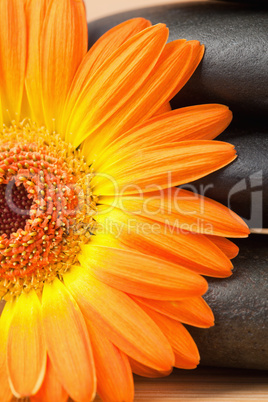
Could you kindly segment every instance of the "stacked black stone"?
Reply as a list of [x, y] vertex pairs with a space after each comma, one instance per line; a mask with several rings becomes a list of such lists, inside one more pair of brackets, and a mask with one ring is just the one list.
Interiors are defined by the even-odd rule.
[[[89, 24], [89, 41], [91, 45], [107, 30], [129, 18], [142, 17], [149, 19], [153, 24], [161, 22], [166, 23], [170, 30], [170, 41], [180, 38], [195, 39], [205, 44], [206, 50], [204, 58], [192, 78], [172, 101], [173, 108], [206, 103], [220, 103], [228, 105], [235, 115], [232, 124], [218, 139], [235, 144], [239, 156], [232, 164], [208, 177], [193, 183], [197, 189], [201, 186], [207, 186], [206, 195], [230, 207], [244, 218], [251, 228], [268, 228], [268, 138], [267, 134], [268, 78], [268, 53], [267, 49], [268, 31], [268, 13], [266, 0], [242, 0], [237, 2], [208, 1], [146, 8], [108, 17]], [[201, 363], [208, 365], [268, 369], [268, 307], [267, 303], [268, 285], [268, 259], [267, 248], [268, 238], [264, 235], [251, 235], [249, 239], [237, 242], [241, 249], [240, 256], [234, 260], [234, 273], [232, 277], [225, 280], [210, 279], [210, 290], [205, 297], [215, 312], [216, 326], [208, 330], [192, 329], [201, 353]]]

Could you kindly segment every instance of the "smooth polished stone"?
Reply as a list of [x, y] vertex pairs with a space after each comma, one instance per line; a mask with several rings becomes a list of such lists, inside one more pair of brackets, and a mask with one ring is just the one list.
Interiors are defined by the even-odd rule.
[[188, 327], [198, 346], [201, 357], [201, 364], [214, 366], [264, 369], [268, 369], [268, 246], [268, 235], [252, 235], [247, 239], [236, 241], [240, 248], [240, 255], [233, 260], [234, 268], [233, 274], [230, 278], [222, 279], [209, 279], [209, 289], [205, 298], [212, 309], [215, 317], [215, 326], [208, 329], [203, 329]]
[[268, 105], [268, 54], [267, 50], [268, 28], [268, 10], [252, 5], [225, 2], [210, 1], [206, 2], [186, 3], [146, 8], [117, 14], [89, 23], [89, 41], [91, 45], [99, 37], [110, 28], [127, 19], [137, 17], [143, 17], [151, 20], [153, 24], [161, 22], [166, 23], [170, 30], [170, 41], [180, 38], [195, 39], [206, 45], [206, 51], [202, 62], [191, 79], [174, 99], [173, 106], [177, 107], [205, 103], [220, 103], [227, 104], [235, 113], [236, 118], [240, 113], [245, 118], [252, 120], [257, 124], [256, 116], [266, 116]]
[[267, 6], [268, 4], [267, 5], [267, 0], [214, 0], [217, 1], [225, 2], [236, 3], [249, 4], [256, 5]]

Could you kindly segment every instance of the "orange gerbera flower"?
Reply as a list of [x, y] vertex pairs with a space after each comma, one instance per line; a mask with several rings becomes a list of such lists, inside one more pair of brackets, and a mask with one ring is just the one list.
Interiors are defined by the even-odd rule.
[[0, 319], [0, 401], [5, 402], [15, 397], [29, 397], [34, 401], [65, 401], [68, 396], [79, 402], [93, 400], [96, 391], [106, 401], [130, 401], [134, 398], [132, 372], [147, 376], [167, 375], [173, 367], [194, 368], [198, 363], [199, 357], [196, 345], [182, 323], [203, 327], [213, 326], [213, 314], [201, 296], [207, 291], [207, 282], [200, 274], [222, 277], [230, 275], [232, 266], [229, 259], [237, 255], [237, 247], [224, 237], [247, 237], [248, 229], [240, 218], [221, 205], [196, 194], [174, 187], [199, 178], [224, 166], [236, 158], [233, 146], [212, 140], [231, 122], [231, 113], [227, 107], [219, 105], [201, 105], [170, 111], [169, 100], [189, 79], [203, 56], [203, 47], [196, 41], [178, 40], [167, 44], [168, 30], [162, 23], [152, 27], [150, 22], [141, 18], [130, 20], [110, 30], [87, 52], [87, 29], [84, 5], [81, 0], [0, 0], [0, 200], [2, 207], [0, 222], [0, 296], [6, 303]]

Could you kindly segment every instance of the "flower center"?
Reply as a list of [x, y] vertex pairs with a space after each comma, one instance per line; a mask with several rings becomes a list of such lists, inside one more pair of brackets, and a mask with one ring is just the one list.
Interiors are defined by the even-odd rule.
[[0, 222], [0, 296], [7, 298], [31, 289], [41, 290], [45, 282], [53, 280], [56, 276], [60, 278], [73, 264], [78, 263], [78, 256], [80, 249], [80, 244], [88, 243], [94, 222], [92, 217], [95, 211], [96, 204], [90, 189], [90, 180], [92, 173], [80, 153], [70, 145], [61, 140], [58, 134], [50, 134], [43, 128], [37, 128], [32, 122], [27, 121], [20, 124], [4, 128], [0, 136], [0, 206], [2, 211]]
[[32, 204], [32, 199], [28, 198], [28, 194], [26, 189], [23, 184], [16, 186], [15, 181], [11, 181], [9, 186], [5, 184], [0, 184], [0, 208], [1, 212], [0, 219], [0, 236], [6, 234], [9, 238], [12, 232], [16, 232], [19, 228], [24, 229], [26, 222], [26, 220], [30, 218], [29, 212]]

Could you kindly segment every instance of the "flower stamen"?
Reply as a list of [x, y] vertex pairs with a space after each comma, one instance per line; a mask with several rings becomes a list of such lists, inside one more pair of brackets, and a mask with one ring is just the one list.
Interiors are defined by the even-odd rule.
[[37, 127], [29, 121], [24, 122], [4, 128], [0, 136], [0, 201], [5, 202], [5, 209], [9, 214], [7, 218], [3, 215], [0, 236], [0, 293], [10, 296], [32, 288], [42, 289], [44, 281], [53, 280], [55, 276], [59, 277], [70, 268], [72, 264], [77, 263], [77, 255], [80, 250], [80, 242], [84, 244], [89, 241], [96, 204], [90, 189], [90, 180], [92, 173], [80, 153], [71, 146], [60, 139], [60, 135], [54, 134], [52, 138], [46, 129]]

